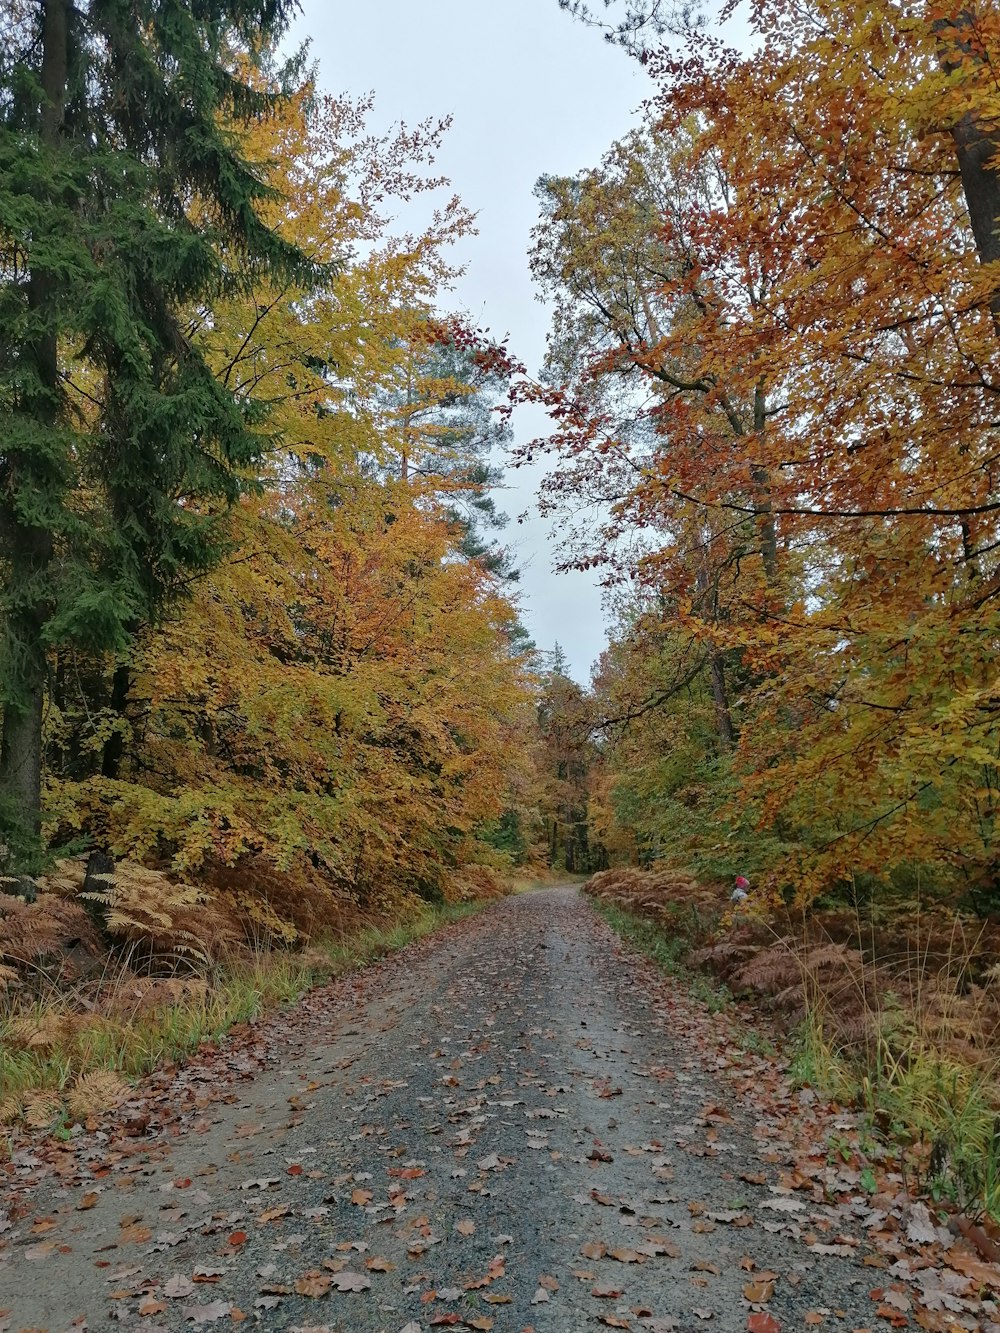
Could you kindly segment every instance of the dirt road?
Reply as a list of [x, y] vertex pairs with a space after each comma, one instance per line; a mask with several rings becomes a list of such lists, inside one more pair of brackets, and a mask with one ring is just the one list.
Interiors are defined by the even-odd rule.
[[[104, 1131], [85, 1132], [56, 1151], [22, 1146], [8, 1170], [14, 1198], [0, 1256], [0, 1329], [173, 1329], [258, 1322], [263, 1328], [424, 1333], [438, 1327], [561, 1333], [592, 1328], [743, 1331], [887, 1328], [928, 1291], [869, 1235], [889, 1224], [853, 1174], [820, 1156], [805, 1190], [787, 1174], [802, 1149], [763, 1113], [753, 1088], [767, 1072], [767, 1057], [725, 1048], [729, 1030], [622, 949], [578, 892], [566, 887], [511, 899], [307, 1000], [295, 1013], [227, 1046], [219, 1057], [156, 1081]], [[992, 1303], [973, 1303], [953, 1285], [950, 1327], [996, 1328]], [[799, 1109], [811, 1135], [817, 1126], [807, 1096]], [[718, 1070], [735, 1064], [743, 1082]]]

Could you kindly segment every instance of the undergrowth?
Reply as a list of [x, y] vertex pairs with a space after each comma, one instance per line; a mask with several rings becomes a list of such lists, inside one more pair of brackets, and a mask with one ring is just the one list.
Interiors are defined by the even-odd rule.
[[999, 1060], [992, 1057], [976, 1065], [954, 1057], [919, 1031], [919, 1021], [901, 1037], [898, 1031], [880, 1034], [863, 1050], [842, 1048], [828, 1033], [817, 1010], [810, 1011], [798, 1034], [790, 1073], [797, 1084], [814, 1086], [826, 1095], [863, 1111], [870, 1131], [899, 1152], [900, 1165], [912, 1189], [975, 1217], [987, 1215], [1000, 1222], [1000, 1097], [998, 1093]]
[[718, 1012], [731, 1000], [727, 987], [714, 985], [704, 974], [687, 968], [684, 961], [692, 946], [692, 937], [684, 931], [688, 912], [680, 911], [673, 920], [677, 927], [677, 933], [608, 902], [595, 901], [594, 906], [617, 933], [640, 952], [652, 959], [661, 970], [684, 981], [696, 998], [703, 1002], [711, 1012]]
[[973, 1217], [988, 1215], [1000, 1221], [1000, 995], [1000, 969], [984, 929], [940, 910], [884, 914], [822, 910], [803, 918], [797, 929], [792, 919], [737, 912], [727, 921], [721, 892], [714, 915], [708, 889], [662, 867], [654, 874], [629, 869], [597, 875], [587, 888], [595, 905], [613, 927], [666, 971], [685, 978], [713, 1010], [722, 1003], [716, 983], [691, 969], [707, 966], [728, 985], [722, 992], [744, 998], [782, 1030], [793, 1033], [791, 1076], [797, 1086], [811, 1086], [830, 1099], [861, 1111], [866, 1134], [880, 1145], [880, 1156], [898, 1162], [910, 1188]]
[[450, 922], [469, 916], [487, 904], [481, 901], [430, 907], [408, 920], [391, 926], [375, 925], [335, 938], [322, 939], [300, 953], [267, 948], [264, 940], [254, 952], [241, 951], [214, 963], [209, 973], [159, 983], [170, 1002], [143, 1004], [146, 993], [129, 970], [105, 978], [99, 1011], [83, 1012], [77, 998], [54, 979], [40, 977], [33, 1000], [10, 994], [0, 1002], [0, 1124], [22, 1121], [32, 1128], [54, 1128], [111, 1108], [128, 1096], [130, 1082], [169, 1062], [180, 1062], [203, 1043], [217, 1040], [233, 1027], [298, 999], [311, 987], [396, 950]]

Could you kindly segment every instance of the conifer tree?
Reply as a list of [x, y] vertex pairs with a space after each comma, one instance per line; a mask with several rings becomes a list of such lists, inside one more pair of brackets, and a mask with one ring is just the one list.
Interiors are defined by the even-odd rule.
[[267, 115], [277, 98], [253, 67], [284, 32], [294, 5], [288, 0], [20, 0], [3, 21], [0, 61], [0, 696], [4, 712], [0, 756], [0, 836], [11, 860], [26, 859], [38, 842], [47, 653], [57, 645], [121, 654], [143, 624], [155, 622], [193, 574], [212, 566], [224, 550], [226, 510], [237, 497], [267, 436], [239, 394], [213, 376], [185, 324], [217, 294], [268, 275], [318, 279], [307, 257], [262, 222], [258, 209], [272, 195], [263, 165], [246, 161], [231, 127]]

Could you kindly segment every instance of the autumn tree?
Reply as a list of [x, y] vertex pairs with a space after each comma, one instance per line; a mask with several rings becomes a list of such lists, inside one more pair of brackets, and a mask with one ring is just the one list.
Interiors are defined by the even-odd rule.
[[242, 490], [241, 473], [261, 451], [255, 408], [217, 378], [185, 327], [189, 309], [264, 274], [304, 276], [314, 270], [306, 255], [263, 221], [259, 209], [272, 195], [264, 164], [251, 161], [223, 120], [246, 124], [272, 113], [277, 98], [253, 86], [242, 65], [282, 36], [291, 7], [282, 0], [197, 6], [158, 0], [132, 5], [40, 0], [18, 6], [7, 20], [0, 67], [0, 244], [2, 251], [0, 394], [6, 421], [0, 475], [3, 648], [3, 734], [0, 749], [0, 827], [11, 856], [27, 855], [36, 844], [40, 815], [43, 713], [49, 648], [72, 643], [87, 651], [123, 651], [143, 624], [154, 623], [191, 574], [212, 567], [224, 547], [220, 517]]
[[[679, 214], [661, 206], [652, 238], [691, 237], [690, 264], [656, 279], [657, 300], [686, 298], [684, 317], [662, 327], [656, 362], [686, 367], [685, 384], [706, 386], [695, 417], [688, 386], [645, 426], [649, 448], [640, 458], [600, 398], [622, 365], [652, 374], [641, 326], [588, 363], [590, 379], [539, 388], [556, 414], [564, 474], [586, 477], [635, 545], [652, 604], [668, 606], [672, 628], [697, 628], [744, 677], [734, 766], [739, 810], [772, 837], [771, 882], [808, 892], [845, 877], [924, 862], [949, 884], [996, 881], [995, 580], [995, 270], [982, 238], [994, 171], [995, 93], [987, 72], [998, 43], [996, 15], [977, 11], [912, 13], [884, 4], [861, 11], [839, 4], [786, 7], [768, 2], [753, 13], [759, 46], [751, 59], [696, 34], [688, 50], [649, 59], [661, 87], [655, 133], [669, 151], [672, 172], [686, 182], [712, 177], [722, 190], [682, 199]], [[698, 549], [733, 542], [708, 581], [719, 589], [717, 621], [708, 627], [698, 607]], [[705, 534], [681, 556], [677, 522], [687, 513]], [[706, 428], [706, 412], [725, 416], [728, 401], [741, 417], [728, 432]], [[756, 529], [758, 572], [746, 566], [743, 524]], [[603, 459], [616, 459], [627, 487], [609, 488]], [[766, 389], [767, 420], [746, 413]], [[972, 142], [978, 155], [972, 185], [965, 154]], [[680, 432], [676, 403], [686, 400], [687, 425]]]
[[568, 675], [568, 662], [557, 644], [541, 678], [537, 714], [537, 725], [540, 742], [541, 805], [550, 865], [576, 874], [600, 868], [602, 853], [590, 837], [588, 810], [591, 772], [598, 757], [592, 737], [592, 714], [587, 693]]
[[[143, 633], [128, 662], [129, 687], [123, 708], [95, 707], [95, 694], [66, 705], [52, 759], [51, 827], [59, 838], [81, 829], [123, 855], [165, 863], [210, 882], [269, 932], [323, 924], [345, 896], [370, 903], [415, 889], [433, 897], [454, 870], [479, 857], [504, 863], [482, 836], [523, 785], [531, 694], [526, 660], [517, 646], [517, 612], [486, 562], [463, 555], [464, 530], [451, 515], [459, 480], [449, 473], [458, 448], [442, 442], [440, 471], [400, 476], [393, 409], [414, 341], [422, 359], [433, 300], [449, 276], [448, 247], [470, 222], [457, 200], [434, 209], [419, 235], [396, 238], [389, 213], [400, 196], [412, 199], [441, 186], [428, 169], [445, 126], [429, 124], [373, 138], [366, 127], [368, 103], [324, 96], [307, 82], [270, 118], [244, 131], [256, 155], [273, 161], [272, 180], [297, 208], [265, 204], [265, 216], [285, 239], [335, 275], [321, 287], [271, 275], [192, 314], [190, 333], [217, 377], [267, 414], [269, 437], [255, 468], [257, 483], [229, 513], [230, 554], [191, 586], [190, 598], [165, 622]], [[463, 334], [468, 362], [485, 357], [496, 376], [502, 364], [488, 338]], [[95, 760], [107, 731], [121, 737], [121, 765], [112, 776]], [[428, 460], [436, 438], [413, 457]], [[440, 329], [460, 327], [441, 314]]]

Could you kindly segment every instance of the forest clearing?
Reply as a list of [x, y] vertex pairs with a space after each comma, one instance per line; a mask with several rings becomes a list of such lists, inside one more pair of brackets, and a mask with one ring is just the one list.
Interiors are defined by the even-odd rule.
[[[433, 87], [412, 58], [420, 115], [384, 119], [379, 93], [346, 93], [348, 64], [317, 57], [331, 14], [312, 0], [10, 0], [0, 17], [0, 1163], [9, 1195], [0, 1230], [0, 1331], [256, 1321], [278, 1329], [574, 1329], [1000, 1328], [1000, 451], [1000, 12], [995, 5], [777, 0], [687, 6], [660, 0], [549, 0], [455, 20], [445, 0], [407, 37], [397, 0], [383, 50], [354, 48], [379, 70], [418, 38], [445, 48], [454, 80]], [[508, 154], [471, 154], [511, 194], [516, 164], [543, 155], [522, 240], [464, 199], [441, 163], [513, 51], [541, 45], [555, 15], [550, 106], [525, 130], [511, 105]], [[566, 168], [570, 93], [593, 105], [570, 38], [642, 83], [626, 132]], [[544, 319], [534, 352], [461, 297], [480, 246], [500, 291], [512, 249]], [[607, 636], [591, 666], [572, 596], [546, 592], [548, 578], [600, 592]], [[512, 525], [500, 506], [529, 477], [533, 499]], [[496, 59], [468, 80], [490, 22]]]

